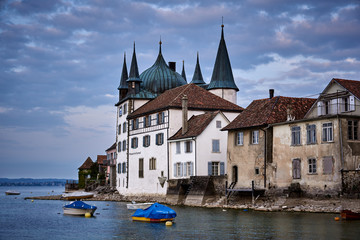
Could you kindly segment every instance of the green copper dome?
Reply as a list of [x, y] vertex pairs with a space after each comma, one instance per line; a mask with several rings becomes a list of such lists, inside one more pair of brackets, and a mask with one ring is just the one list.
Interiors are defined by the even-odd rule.
[[142, 88], [156, 94], [160, 94], [168, 90], [176, 87], [181, 86], [186, 84], [186, 82], [182, 76], [169, 68], [164, 59], [161, 52], [161, 41], [160, 46], [159, 54], [155, 63], [149, 68], [142, 73], [141, 72], [140, 78], [142, 81]]

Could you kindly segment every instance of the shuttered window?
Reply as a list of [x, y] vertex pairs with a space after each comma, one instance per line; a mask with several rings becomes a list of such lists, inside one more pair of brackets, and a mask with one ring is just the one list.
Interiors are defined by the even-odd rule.
[[292, 163], [292, 167], [293, 179], [301, 179], [301, 160], [299, 159], [293, 159]]
[[333, 172], [333, 158], [332, 156], [328, 156], [323, 158], [323, 174], [332, 174]]
[[212, 152], [217, 153], [221, 152], [220, 151], [220, 140], [216, 139], [213, 139], [212, 142]]
[[150, 135], [147, 135], [143, 137], [143, 146], [145, 147], [149, 147], [150, 145]]
[[162, 145], [164, 141], [164, 134], [162, 133], [158, 133], [160, 134], [156, 134], [156, 145]]
[[139, 138], [135, 137], [131, 139], [131, 148], [136, 149], [138, 146], [138, 139]]

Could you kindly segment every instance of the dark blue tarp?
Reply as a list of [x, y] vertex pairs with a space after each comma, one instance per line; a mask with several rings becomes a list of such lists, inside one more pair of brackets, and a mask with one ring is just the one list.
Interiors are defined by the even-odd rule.
[[176, 216], [176, 212], [170, 208], [166, 206], [162, 205], [158, 203], [154, 203], [154, 204], [147, 208], [143, 210], [144, 209], [137, 209], [135, 213], [131, 216], [136, 217], [142, 217], [154, 219], [168, 219], [175, 218]]
[[92, 206], [82, 201], [75, 201], [69, 204], [64, 206], [65, 208], [69, 208], [84, 209], [97, 209], [97, 207], [96, 206]]

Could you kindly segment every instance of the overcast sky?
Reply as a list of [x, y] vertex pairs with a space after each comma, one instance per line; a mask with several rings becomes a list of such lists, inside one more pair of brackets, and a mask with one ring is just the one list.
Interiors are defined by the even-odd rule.
[[176, 61], [179, 73], [184, 59], [187, 81], [191, 81], [196, 62], [196, 53], [199, 52], [200, 64], [205, 82], [210, 81], [220, 37], [223, 16], [225, 39], [236, 83], [239, 89], [238, 104], [245, 108], [252, 100], [268, 97], [268, 88], [275, 88], [275, 95], [316, 98], [333, 77], [360, 80], [360, 1], [321, 0], [302, 1], [282, 0], [224, 1], [202, 0], [128, 1], [120, 0], [108, 1], [92, 0], [88, 1], [54, 0], [1, 0], [0, 8], [0, 177], [24, 177], [43, 178], [47, 177], [77, 179], [77, 169], [89, 156], [94, 160], [115, 142], [116, 109], [114, 105], [118, 99], [118, 88], [125, 51], [128, 68], [130, 64], [133, 46], [135, 41], [140, 74], [155, 62], [158, 53], [160, 36], [162, 41], [162, 51], [165, 61]]

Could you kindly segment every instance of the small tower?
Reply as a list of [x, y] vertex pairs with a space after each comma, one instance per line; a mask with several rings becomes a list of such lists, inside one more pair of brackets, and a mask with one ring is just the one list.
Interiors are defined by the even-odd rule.
[[222, 23], [221, 37], [219, 45], [215, 63], [211, 80], [207, 89], [211, 92], [220, 97], [236, 104], [237, 101], [236, 94], [239, 90], [235, 84], [231, 66], [226, 45], [224, 37], [224, 26]]
[[183, 64], [181, 76], [183, 77], [186, 82], [187, 82], [185, 71], [184, 65], [184, 61], [183, 59]]
[[130, 95], [139, 93], [140, 89], [141, 80], [139, 76], [139, 74], [136, 56], [135, 47], [135, 41], [134, 43], [134, 47], [131, 65], [130, 68], [129, 78], [127, 79], [128, 91], [127, 95], [129, 96]]
[[126, 80], [127, 82], [128, 76], [126, 61], [126, 55], [124, 52], [124, 59], [122, 73], [120, 79], [120, 83], [118, 88], [119, 92], [119, 101], [120, 101], [126, 97], [128, 90], [128, 86]]
[[197, 53], [197, 60], [195, 69], [193, 77], [191, 83], [193, 83], [201, 87], [204, 87], [206, 84], [203, 79], [199, 62], [199, 53]]

